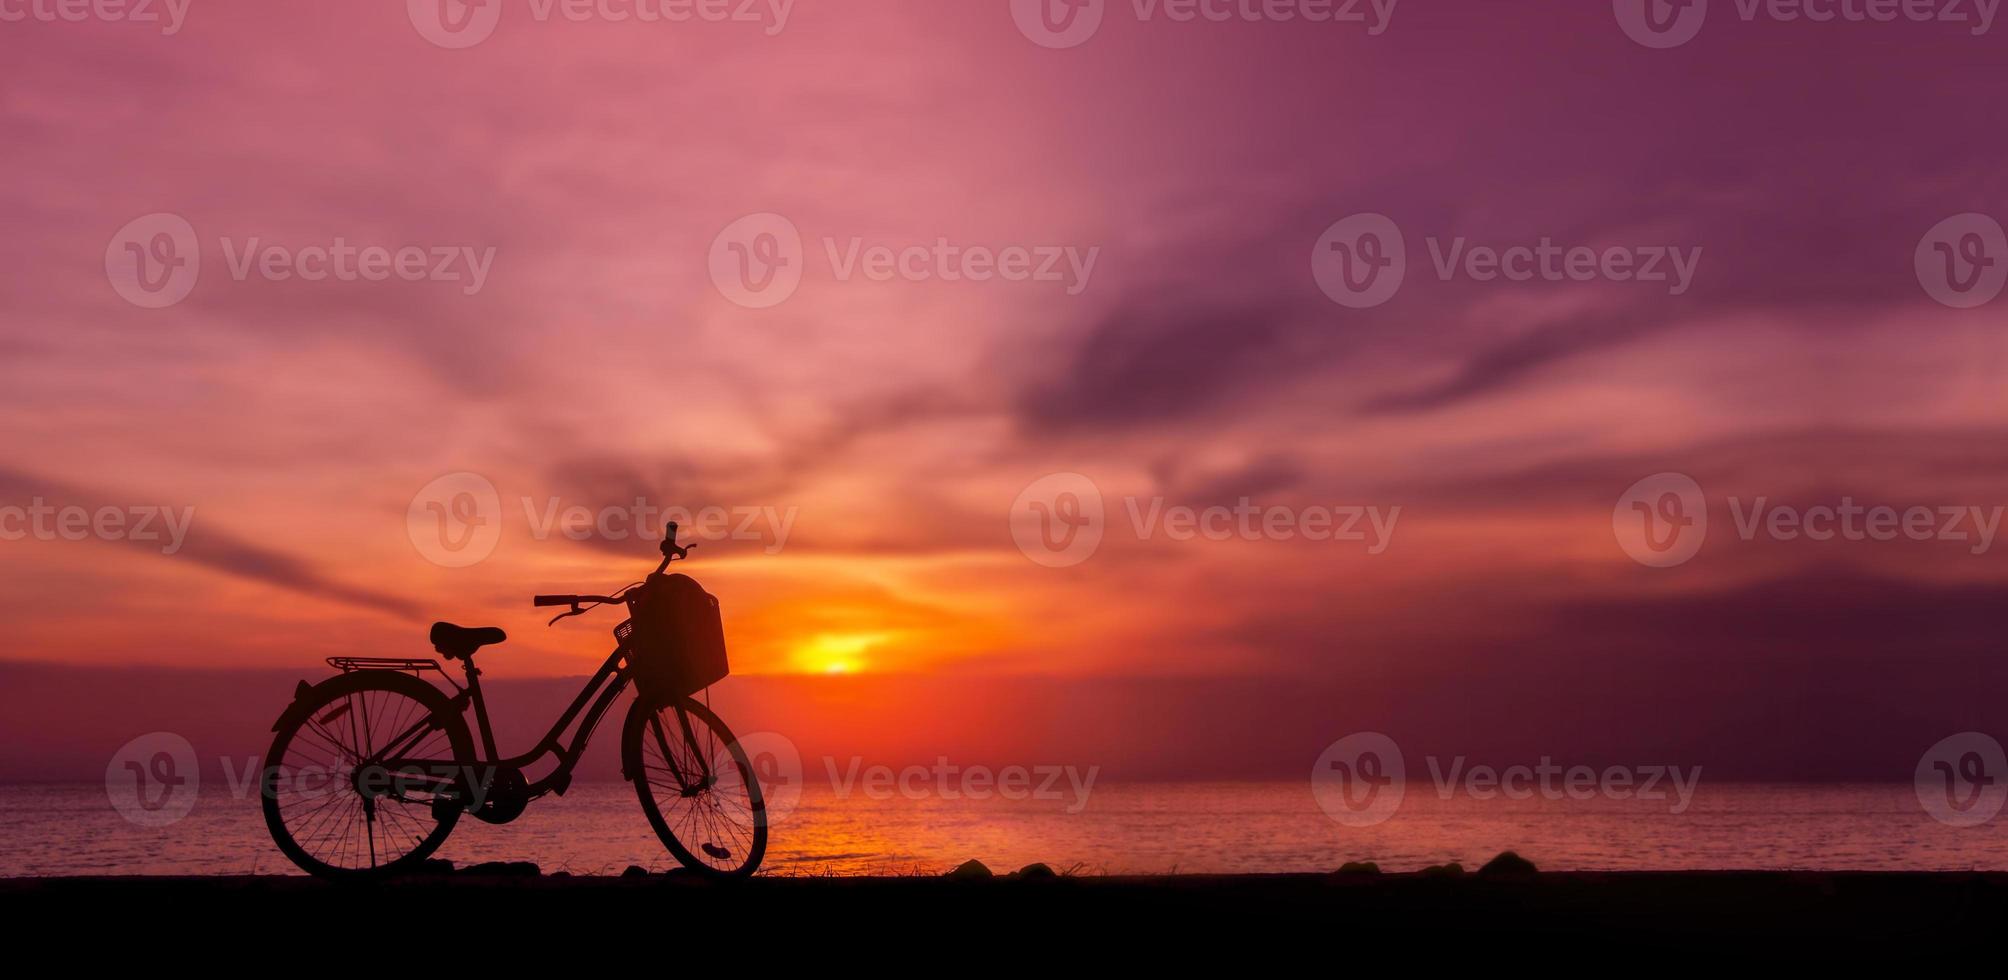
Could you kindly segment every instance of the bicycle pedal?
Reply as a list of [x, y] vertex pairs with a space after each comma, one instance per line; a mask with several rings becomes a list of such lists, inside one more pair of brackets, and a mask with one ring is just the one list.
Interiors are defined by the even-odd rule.
[[729, 860], [732, 856], [730, 851], [713, 843], [706, 842], [700, 845], [702, 850], [712, 858], [720, 860]]

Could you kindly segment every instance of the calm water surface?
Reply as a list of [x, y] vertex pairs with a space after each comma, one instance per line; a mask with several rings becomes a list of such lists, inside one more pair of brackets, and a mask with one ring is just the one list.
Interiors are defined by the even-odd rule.
[[[1096, 785], [1084, 809], [1072, 813], [1073, 800], [874, 799], [812, 787], [774, 828], [766, 870], [778, 874], [930, 873], [974, 857], [1001, 871], [1037, 861], [1088, 873], [1277, 872], [1329, 870], [1348, 860], [1374, 860], [1390, 871], [1455, 860], [1473, 867], [1501, 850], [1516, 849], [1546, 869], [2008, 869], [2008, 838], [1997, 821], [1964, 830], [1937, 823], [1922, 812], [1910, 786], [1702, 786], [1687, 813], [1671, 814], [1664, 802], [1440, 799], [1434, 792], [1410, 793], [1395, 817], [1370, 828], [1345, 828], [1322, 815], [1304, 782]], [[166, 828], [135, 827], [111, 808], [103, 785], [0, 786], [0, 875], [293, 873], [268, 838], [256, 801], [205, 785], [190, 815]], [[578, 784], [566, 797], [542, 799], [514, 824], [498, 827], [464, 819], [439, 855], [463, 864], [491, 860], [534, 861], [547, 870], [614, 874], [632, 864], [660, 870], [675, 864], [652, 835], [626, 783]]]

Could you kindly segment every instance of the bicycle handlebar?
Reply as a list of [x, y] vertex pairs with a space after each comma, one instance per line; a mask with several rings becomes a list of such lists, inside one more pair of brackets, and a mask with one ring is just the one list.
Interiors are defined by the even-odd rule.
[[626, 601], [625, 596], [575, 595], [541, 595], [534, 598], [534, 605], [541, 606], [575, 605], [584, 604], [618, 604]]
[[[621, 595], [613, 596], [554, 594], [538, 595], [533, 598], [533, 604], [538, 607], [557, 606], [573, 606], [573, 612], [561, 615], [559, 619], [584, 612], [578, 608], [581, 604], [619, 604], [627, 601], [627, 591]], [[688, 557], [688, 553], [696, 544], [680, 547], [675, 544], [678, 526], [675, 522], [667, 523], [665, 538], [661, 546], [663, 561], [656, 570], [659, 575], [674, 559]]]

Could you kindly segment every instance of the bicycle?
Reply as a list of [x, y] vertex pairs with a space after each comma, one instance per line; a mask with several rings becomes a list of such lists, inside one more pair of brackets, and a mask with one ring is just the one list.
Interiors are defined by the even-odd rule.
[[[436, 623], [429, 634], [436, 651], [464, 666], [465, 684], [458, 684], [437, 660], [329, 657], [339, 674], [316, 685], [301, 681], [279, 721], [259, 779], [265, 820], [279, 850], [305, 871], [326, 878], [377, 878], [415, 869], [437, 851], [465, 813], [492, 824], [507, 824], [548, 793], [563, 795], [593, 732], [636, 675], [638, 657], [648, 654], [634, 628], [647, 589], [673, 578], [664, 572], [696, 546], [676, 546], [677, 525], [670, 523], [655, 574], [612, 595], [539, 595], [535, 606], [571, 606], [551, 623], [606, 605], [628, 605], [631, 617], [614, 630], [619, 644], [541, 741], [525, 754], [504, 759], [498, 755], [474, 660], [476, 650], [506, 641], [504, 630]], [[683, 866], [708, 877], [745, 877], [756, 871], [766, 851], [767, 818], [760, 786], [745, 750], [709, 706], [688, 694], [651, 692], [640, 683], [622, 729], [622, 766], [656, 835]], [[550, 774], [532, 781], [525, 772], [548, 756], [557, 760]], [[477, 755], [466, 717], [470, 707], [478, 726], [481, 754]], [[718, 676], [723, 676], [723, 644], [718, 634]], [[453, 694], [425, 679], [436, 672]]]

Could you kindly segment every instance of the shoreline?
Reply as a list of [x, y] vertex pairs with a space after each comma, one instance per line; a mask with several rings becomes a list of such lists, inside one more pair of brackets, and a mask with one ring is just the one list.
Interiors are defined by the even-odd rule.
[[443, 927], [481, 929], [516, 922], [584, 929], [666, 922], [719, 935], [764, 936], [774, 929], [836, 941], [893, 930], [922, 942], [972, 934], [1041, 937], [1040, 941], [1149, 944], [1261, 941], [1263, 950], [1326, 939], [1433, 952], [1449, 938], [1498, 950], [1519, 943], [1663, 949], [1668, 942], [1798, 958], [1913, 950], [1960, 936], [1988, 935], [2008, 913], [2008, 872], [1622, 871], [1600, 872], [1193, 875], [930, 877], [763, 877], [718, 883], [679, 873], [620, 876], [548, 875], [477, 869], [414, 875], [372, 884], [334, 883], [298, 876], [0, 878], [0, 910], [18, 923], [102, 920], [184, 930], [187, 916], [235, 923], [284, 922], [368, 910], [371, 915], [419, 919]]
[[[1622, 869], [1585, 869], [1542, 871], [1523, 875], [1491, 877], [1469, 870], [1448, 876], [1434, 868], [1355, 875], [1337, 871], [1243, 872], [1178, 872], [1056, 873], [1041, 880], [1133, 884], [1198, 884], [1320, 881], [1354, 886], [1412, 880], [1455, 883], [1465, 881], [1493, 884], [1565, 880], [1578, 882], [1742, 878], [1925, 879], [1999, 879], [2008, 886], [2008, 869], [1853, 869], [1741, 868], [1648, 870]], [[619, 881], [692, 884], [723, 888], [756, 887], [769, 882], [971, 883], [950, 873], [868, 874], [763, 871], [743, 881], [707, 881], [676, 868], [637, 874], [554, 871], [533, 873], [475, 868], [417, 873], [371, 882], [333, 883], [296, 871], [280, 873], [178, 874], [77, 874], [0, 876], [0, 894], [35, 884], [64, 883], [85, 886], [133, 884], [181, 884], [199, 887], [227, 884], [296, 882], [326, 887], [392, 888], [436, 884], [488, 884], [514, 882], [548, 886]], [[1005, 885], [1022, 881], [1015, 873], [998, 872], [986, 880]]]

